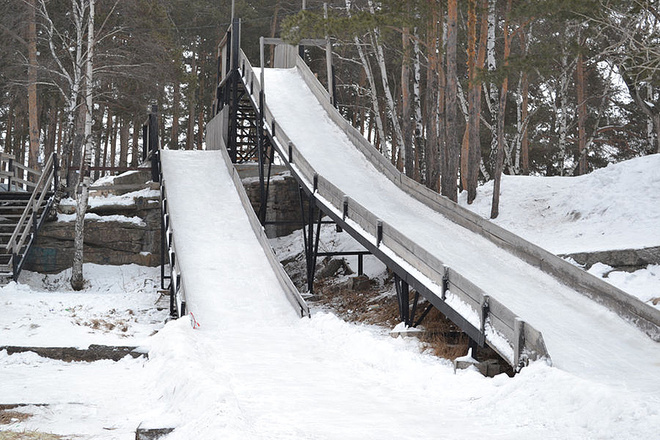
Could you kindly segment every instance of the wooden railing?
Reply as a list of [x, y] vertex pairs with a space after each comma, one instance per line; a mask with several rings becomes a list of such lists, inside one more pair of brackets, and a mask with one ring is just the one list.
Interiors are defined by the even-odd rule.
[[31, 192], [36, 186], [36, 182], [41, 175], [41, 172], [24, 165], [16, 161], [15, 156], [5, 153], [0, 153], [0, 183], [2, 191], [10, 191]]
[[[306, 186], [324, 208], [324, 212], [339, 223], [370, 251], [384, 261], [415, 289], [480, 345], [487, 344], [515, 368], [519, 368], [531, 360], [544, 358], [550, 363], [550, 357], [540, 332], [524, 321], [490, 295], [421, 247], [392, 226], [384, 222], [321, 176], [307, 161], [279, 125], [266, 104], [262, 110], [264, 117], [264, 124], [275, 146], [301, 184]], [[386, 160], [360, 135], [355, 133], [330, 102], [328, 93], [315, 78], [303, 61], [299, 60], [297, 65], [307, 83], [331, 117], [346, 133], [355, 144], [376, 167], [399, 186], [404, 188], [401, 175], [391, 164], [383, 165]], [[263, 86], [242, 50], [239, 56], [241, 76], [254, 106], [258, 106], [258, 95]], [[418, 273], [414, 276], [405, 272], [407, 263], [413, 265]], [[349, 220], [359, 227], [352, 227]]]
[[35, 184], [25, 181], [26, 187], [28, 183], [32, 190], [32, 194], [6, 246], [6, 250], [12, 254], [10, 265], [13, 271], [13, 275], [15, 279], [17, 278], [22, 266], [23, 260], [34, 240], [37, 232], [39, 230], [45, 219], [52, 203], [52, 197], [45, 209], [41, 210], [42, 205], [46, 197], [50, 192], [51, 196], [57, 189], [58, 181], [58, 163], [56, 154], [52, 154], [44, 166], [42, 173], [30, 170], [40, 175], [39, 179]]

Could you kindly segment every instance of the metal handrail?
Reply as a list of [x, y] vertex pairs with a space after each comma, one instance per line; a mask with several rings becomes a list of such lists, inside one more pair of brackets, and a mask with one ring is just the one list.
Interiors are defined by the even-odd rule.
[[52, 153], [46, 164], [39, 180], [35, 185], [35, 188], [15, 228], [11, 237], [6, 245], [6, 249], [11, 251], [16, 256], [24, 244], [30, 231], [30, 225], [35, 225], [38, 209], [45, 197], [47, 190], [55, 180], [57, 165], [56, 154]]

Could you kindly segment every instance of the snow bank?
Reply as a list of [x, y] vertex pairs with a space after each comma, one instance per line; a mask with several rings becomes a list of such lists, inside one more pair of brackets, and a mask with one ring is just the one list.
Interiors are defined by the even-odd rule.
[[[556, 254], [660, 246], [660, 162], [660, 154], [654, 154], [610, 165], [584, 176], [564, 177], [503, 176], [501, 187], [500, 214], [495, 223]], [[479, 188], [477, 198], [472, 205], [467, 205], [465, 192], [461, 193], [459, 203], [488, 219], [490, 213], [493, 185], [492, 180]]]

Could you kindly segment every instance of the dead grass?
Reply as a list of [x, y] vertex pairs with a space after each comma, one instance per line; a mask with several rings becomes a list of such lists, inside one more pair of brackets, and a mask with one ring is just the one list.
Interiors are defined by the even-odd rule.
[[[382, 326], [388, 328], [392, 328], [399, 323], [399, 313], [397, 299], [393, 292], [393, 284], [387, 281], [384, 286], [380, 286], [375, 282], [371, 282], [368, 289], [362, 290], [352, 290], [349, 283], [337, 283], [332, 279], [328, 278], [315, 283], [315, 290], [319, 297], [318, 303], [332, 310], [345, 321], [358, 322]], [[436, 355], [443, 358], [452, 360], [467, 353], [469, 338], [464, 334], [450, 321], [441, 314], [437, 309], [433, 308], [425, 318], [421, 325], [426, 330], [417, 337]], [[417, 316], [421, 315], [427, 303], [419, 301], [417, 312]]]
[[6, 431], [0, 431], [0, 440], [58, 440], [66, 438], [59, 435], [34, 431], [24, 431], [20, 432]]
[[[19, 422], [23, 421], [31, 417], [31, 414], [27, 413], [14, 411], [10, 410], [2, 410], [0, 413], [0, 425], [7, 425], [12, 423]], [[0, 439], [2, 438], [2, 434], [0, 432]]]
[[[34, 431], [0, 431], [0, 440], [57, 440], [64, 439], [65, 437], [53, 434]], [[0, 410], [0, 425], [8, 425], [13, 423], [25, 421], [33, 415], [25, 412], [14, 411], [13, 409], [16, 405], [9, 405]]]

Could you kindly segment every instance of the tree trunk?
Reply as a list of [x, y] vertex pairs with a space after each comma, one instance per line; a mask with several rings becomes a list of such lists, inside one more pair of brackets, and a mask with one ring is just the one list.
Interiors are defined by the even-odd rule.
[[403, 58], [402, 62], [401, 73], [402, 107], [402, 126], [404, 158], [404, 172], [409, 177], [414, 177], [414, 169], [413, 160], [414, 156], [412, 143], [413, 141], [413, 127], [411, 98], [410, 87], [410, 60], [411, 56], [410, 43], [410, 35], [409, 28], [404, 26], [402, 36]]
[[109, 145], [110, 150], [108, 159], [107, 166], [114, 167], [116, 163], [117, 134], [119, 123], [119, 117], [114, 115], [113, 121], [111, 126], [110, 139], [110, 147]]
[[91, 134], [93, 121], [92, 117], [93, 103], [92, 89], [93, 85], [92, 79], [93, 69], [94, 37], [94, 26], [95, 0], [89, 0], [88, 30], [85, 84], [86, 97], [85, 104], [86, 109], [85, 116], [85, 145], [81, 170], [82, 183], [80, 193], [77, 200], [76, 217], [74, 236], [74, 254], [70, 284], [74, 290], [82, 290], [84, 286], [83, 267], [84, 221], [88, 201], [90, 180], [89, 169], [91, 158], [92, 147], [91, 142], [92, 138]]
[[[104, 139], [103, 155], [102, 162], [102, 166], [105, 167], [107, 166], [108, 153], [111, 135], [113, 128], [113, 122], [114, 118], [112, 112], [112, 111], [109, 107], [107, 110], [107, 122], [108, 120], [106, 131], [106, 135]], [[105, 175], [104, 171], [101, 175]]]
[[[491, 171], [495, 168], [495, 164], [497, 152], [497, 126], [499, 95], [497, 85], [492, 81], [487, 88], [487, 107], [491, 116], [491, 143], [490, 154], [487, 161], [490, 166]], [[496, 12], [497, 0], [488, 0], [488, 26], [487, 49], [487, 69], [489, 73], [493, 73], [497, 68], [496, 53], [496, 49], [495, 45], [496, 41], [497, 14]]]
[[529, 104], [529, 77], [527, 72], [522, 72], [522, 86], [521, 90], [522, 96], [522, 104], [521, 115], [524, 125], [522, 135], [521, 148], [522, 174], [529, 175], [530, 170], [529, 153], [529, 136], [528, 132]]
[[415, 165], [413, 178], [417, 181], [422, 181], [424, 157], [425, 150], [424, 145], [424, 127], [422, 111], [421, 69], [421, 59], [422, 55], [420, 46], [418, 29], [415, 28], [414, 33], [415, 37], [414, 42], [414, 51], [415, 55], [414, 60], [413, 87], [413, 103], [415, 127], [413, 139], [414, 139]]
[[583, 175], [587, 173], [587, 155], [583, 153], [586, 147], [586, 130], [585, 125], [587, 113], [585, 94], [585, 80], [584, 61], [583, 54], [579, 53], [577, 58], [576, 73], [576, 86], [578, 118], [578, 175]]
[[131, 154], [131, 167], [137, 167], [141, 159], [140, 154], [139, 144], [139, 140], [141, 135], [141, 129], [142, 125], [140, 119], [135, 119], [133, 122], [132, 143]]
[[[194, 140], [195, 111], [195, 105], [196, 91], [193, 86], [195, 84], [194, 79], [189, 85], [189, 89], [187, 94], [188, 100], [188, 119], [187, 123], [186, 144], [186, 150], [193, 150]], [[193, 75], [197, 76], [197, 69], [196, 54], [193, 50], [192, 56], [192, 60], [191, 65]]]
[[28, 85], [29, 133], [29, 156], [28, 165], [34, 169], [38, 169], [40, 135], [37, 102], [37, 71], [38, 67], [37, 62], [37, 42], [36, 19], [36, 0], [29, 0], [27, 5], [28, 11]]
[[429, 15], [427, 40], [428, 54], [427, 82], [425, 102], [427, 126], [426, 147], [426, 185], [431, 189], [437, 192], [440, 188], [440, 150], [442, 143], [442, 139], [440, 135], [440, 114], [444, 104], [444, 89], [442, 68], [439, 54], [442, 48], [442, 28], [441, 24], [442, 12], [441, 3], [436, 0], [428, 0], [430, 13]]
[[[468, 197], [468, 205], [475, 201], [478, 183], [479, 167], [481, 160], [480, 126], [481, 108], [481, 85], [477, 79], [478, 72], [484, 65], [487, 41], [487, 15], [482, 13], [479, 44], [478, 51], [472, 49], [468, 56], [469, 83], [468, 94], [468, 112], [469, 116], [468, 127], [468, 141], [467, 178], [466, 178]], [[473, 23], [469, 31], [470, 48], [475, 48], [477, 41], [476, 29], [477, 19], [477, 0], [470, 0], [470, 7], [472, 18], [470, 19]], [[483, 9], [487, 8], [487, 0], [480, 2]]]
[[[203, 147], [204, 127], [205, 123], [204, 110], [204, 106], [200, 105], [198, 109], [198, 114], [197, 121], [198, 125], [197, 138], [197, 149], [202, 151]], [[200, 54], [199, 81], [198, 102], [204, 102], [204, 94], [205, 83], [204, 68], [205, 64], [206, 56]], [[164, 127], [164, 123], [160, 125]]]
[[[497, 150], [495, 166], [494, 184], [491, 211], [491, 219], [495, 219], [499, 214], [499, 201], [501, 182], [501, 177], [503, 169], [504, 159], [505, 136], [504, 127], [508, 86], [508, 75], [505, 75], [501, 88], [498, 108], [497, 127]], [[511, 8], [512, 0], [508, 0], [506, 10], [505, 21], [503, 30], [504, 34], [504, 44], [503, 63], [505, 70], [508, 66], [512, 35], [509, 30], [509, 19]]]
[[179, 116], [180, 108], [179, 110], [180, 102], [180, 79], [177, 73], [173, 86], [173, 92], [172, 115], [172, 123], [171, 132], [170, 149], [175, 150], [179, 148], [178, 138], [179, 136]]
[[[103, 129], [103, 123], [105, 111], [106, 108], [104, 104], [99, 104], [99, 110], [98, 115], [101, 122], [98, 132], [96, 144], [94, 146], [94, 167], [101, 167], [101, 149]], [[99, 169], [93, 172], [93, 181], [98, 180], [102, 174]]]
[[458, 138], [457, 103], [457, 34], [458, 30], [457, 21], [458, 14], [457, 9], [457, 0], [448, 0], [447, 19], [447, 50], [446, 57], [447, 61], [446, 72], [446, 103], [445, 110], [446, 138], [442, 160], [442, 194], [449, 198], [450, 200], [457, 201], [457, 181], [459, 162], [459, 157], [461, 145]]
[[127, 167], [127, 160], [129, 144], [129, 124], [126, 119], [122, 119], [119, 133], [120, 141], [119, 167]]
[[59, 109], [51, 102], [51, 106], [48, 110], [48, 132], [47, 139], [45, 143], [45, 157], [47, 158], [51, 156], [56, 150], [56, 145], [58, 130]]

